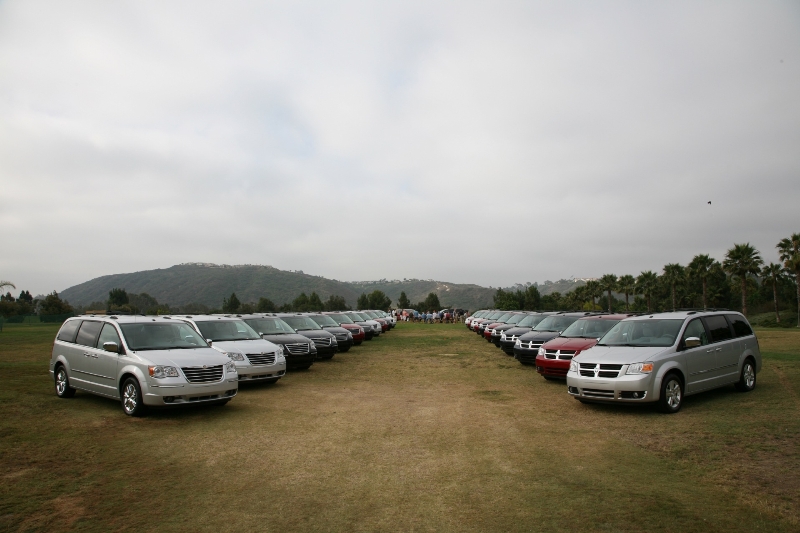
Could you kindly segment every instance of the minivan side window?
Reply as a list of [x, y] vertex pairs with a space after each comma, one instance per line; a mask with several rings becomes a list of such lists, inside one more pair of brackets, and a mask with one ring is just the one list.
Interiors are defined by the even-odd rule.
[[104, 343], [109, 342], [115, 342], [121, 349], [121, 343], [120, 338], [114, 326], [106, 322], [103, 327], [100, 335], [95, 346], [99, 349], [103, 349]]
[[728, 322], [723, 315], [717, 315], [711, 316], [704, 317], [710, 333], [712, 342], [719, 342], [731, 339], [733, 336]]
[[103, 325], [103, 322], [91, 321], [83, 321], [76, 338], [76, 343], [85, 346], [94, 347], [96, 344], [97, 337]]
[[701, 319], [699, 318], [695, 318], [689, 323], [684, 332], [682, 339], [682, 345], [687, 338], [694, 337], [699, 338], [701, 342], [701, 345], [707, 345], [709, 342], [705, 327]]
[[64, 323], [57, 336], [57, 340], [71, 343], [75, 343], [75, 338], [78, 328], [81, 324], [81, 320], [71, 320]]
[[744, 318], [738, 315], [726, 315], [728, 319], [733, 327], [736, 337], [741, 337], [753, 335], [753, 331], [747, 322]]

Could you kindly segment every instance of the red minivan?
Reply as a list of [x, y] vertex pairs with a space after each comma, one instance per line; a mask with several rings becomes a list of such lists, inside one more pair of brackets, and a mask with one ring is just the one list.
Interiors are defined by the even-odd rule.
[[570, 361], [578, 354], [593, 347], [605, 333], [623, 319], [634, 315], [631, 314], [609, 314], [605, 315], [589, 316], [575, 321], [563, 331], [561, 335], [547, 342], [540, 347], [535, 361], [537, 371], [546, 379], [565, 379], [570, 366]]

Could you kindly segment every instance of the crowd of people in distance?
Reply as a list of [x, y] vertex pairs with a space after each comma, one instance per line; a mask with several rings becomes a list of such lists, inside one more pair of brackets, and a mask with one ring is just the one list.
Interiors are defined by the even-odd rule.
[[464, 311], [457, 309], [430, 310], [421, 312], [413, 309], [398, 309], [392, 311], [393, 315], [399, 320], [404, 321], [430, 323], [453, 323], [461, 321], [464, 316]]

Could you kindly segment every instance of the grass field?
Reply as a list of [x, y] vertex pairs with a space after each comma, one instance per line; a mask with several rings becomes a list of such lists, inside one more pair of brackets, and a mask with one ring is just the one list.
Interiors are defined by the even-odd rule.
[[245, 386], [228, 406], [157, 412], [141, 420], [125, 417], [118, 403], [80, 393], [70, 401], [56, 398], [46, 369], [56, 328], [50, 325], [6, 325], [0, 343], [0, 531], [115, 531], [469, 531], [799, 531], [800, 519], [800, 332], [795, 330], [758, 330], [765, 361], [755, 392], [743, 394], [729, 388], [688, 398], [678, 415], [663, 415], [641, 406], [584, 406], [565, 394], [565, 384], [548, 382], [459, 325], [401, 324], [389, 334], [284, 379], [274, 386]]

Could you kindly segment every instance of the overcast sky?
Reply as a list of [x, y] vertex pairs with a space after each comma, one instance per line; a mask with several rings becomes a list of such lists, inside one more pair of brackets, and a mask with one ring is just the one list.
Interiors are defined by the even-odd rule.
[[0, 2], [0, 277], [36, 294], [65, 288], [101, 275], [167, 267], [181, 262], [254, 263], [346, 280], [413, 277], [493, 285], [640, 272], [708, 252], [719, 260], [734, 243], [751, 242], [769, 262], [777, 260], [775, 244], [800, 228], [800, 2], [640, 2], [448, 2], [420, 1], [333, 2], [7, 1]]

